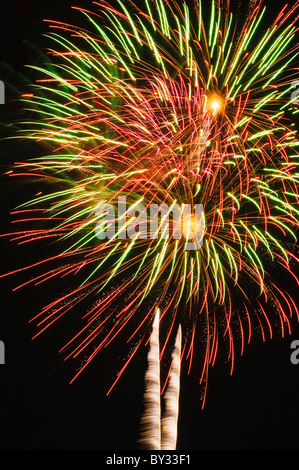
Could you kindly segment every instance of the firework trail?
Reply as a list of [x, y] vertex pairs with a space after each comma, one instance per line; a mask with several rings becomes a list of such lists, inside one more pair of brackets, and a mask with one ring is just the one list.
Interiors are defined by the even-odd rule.
[[153, 323], [152, 332], [150, 342], [150, 347], [148, 355], [148, 366], [145, 377], [146, 387], [144, 397], [145, 406], [144, 413], [141, 420], [141, 436], [139, 440], [140, 445], [145, 449], [152, 450], [176, 450], [179, 405], [180, 373], [181, 343], [181, 327], [179, 327], [175, 342], [175, 348], [172, 357], [172, 363], [169, 375], [167, 388], [164, 395], [165, 407], [164, 415], [161, 420], [161, 395], [160, 378], [159, 335], [159, 321], [160, 311], [158, 308]]
[[[298, 286], [294, 268], [297, 263], [298, 195], [298, 139], [290, 116], [298, 113], [290, 98], [298, 70], [294, 64], [298, 55], [298, 2], [292, 7], [285, 5], [269, 27], [264, 27], [267, 11], [261, 1], [252, 1], [245, 19], [232, 13], [229, 2], [181, 2], [156, 0], [139, 3], [117, 1], [117, 9], [106, 1], [94, 2], [91, 10], [73, 7], [87, 21], [87, 27], [81, 27], [49, 20], [54, 49], [49, 50], [49, 64], [32, 66], [41, 77], [23, 98], [28, 117], [21, 125], [20, 136], [41, 146], [43, 156], [17, 163], [9, 173], [14, 182], [31, 181], [32, 198], [13, 212], [15, 230], [11, 239], [23, 245], [44, 241], [55, 247], [55, 253], [19, 270], [33, 273], [18, 288], [68, 280], [70, 288], [48, 303], [32, 320], [37, 326], [36, 338], [61, 318], [75, 322], [75, 312], [84, 312], [76, 331], [60, 349], [66, 360], [72, 357], [78, 364], [73, 380], [112, 342], [125, 335], [128, 347], [125, 363], [110, 387], [111, 391], [141, 347], [147, 343], [158, 304], [161, 311], [161, 360], [166, 357], [181, 323], [182, 331], [182, 356], [190, 373], [196, 354], [201, 360], [200, 383], [207, 383], [209, 367], [214, 364], [220, 348], [228, 360], [232, 374], [236, 353], [241, 354], [257, 330], [264, 341], [273, 337], [273, 328], [283, 336], [291, 332], [291, 322], [299, 316], [291, 291], [277, 282], [282, 273]], [[192, 215], [198, 203], [203, 206], [203, 247], [192, 251], [185, 250], [188, 237], [167, 236], [173, 207], [192, 206], [188, 224], [191, 234], [199, 230]], [[144, 223], [154, 205], [155, 228]], [[98, 208], [104, 206], [115, 209], [114, 219]], [[125, 197], [129, 209], [122, 210], [117, 201]], [[169, 210], [158, 211], [164, 204]]]
[[175, 450], [177, 441], [178, 418], [179, 412], [179, 401], [180, 377], [181, 342], [182, 338], [181, 331], [181, 327], [179, 327], [175, 343], [175, 349], [173, 353], [172, 362], [170, 373], [169, 382], [164, 396], [165, 404], [165, 413], [161, 422], [161, 450]]
[[160, 392], [160, 372], [159, 349], [159, 309], [157, 309], [153, 324], [152, 332], [150, 342], [150, 349], [148, 355], [148, 367], [145, 376], [146, 388], [144, 396], [145, 408], [141, 421], [141, 437], [139, 441], [144, 448], [150, 450], [161, 450], [161, 431], [160, 427], [161, 421], [160, 417], [161, 413]]

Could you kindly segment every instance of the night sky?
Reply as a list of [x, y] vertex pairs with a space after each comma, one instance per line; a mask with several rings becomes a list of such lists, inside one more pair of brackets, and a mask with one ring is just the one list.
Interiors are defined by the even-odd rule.
[[[14, 276], [1, 280], [0, 329], [0, 340], [4, 341], [6, 349], [6, 365], [0, 365], [0, 450], [74, 449], [87, 450], [135, 450], [141, 416], [146, 362], [146, 350], [140, 351], [134, 358], [129, 368], [108, 397], [106, 393], [121, 361], [117, 344], [94, 360], [93, 364], [72, 385], [68, 384], [74, 373], [75, 365], [70, 361], [65, 362], [58, 352], [68, 336], [65, 331], [67, 324], [63, 321], [56, 324], [43, 335], [32, 342], [31, 338], [36, 331], [29, 321], [44, 303], [55, 294], [55, 283], [37, 289], [29, 288], [11, 292], [24, 276]], [[210, 373], [205, 410], [201, 410], [201, 388], [198, 383], [198, 374], [183, 375], [181, 384], [178, 450], [299, 450], [298, 424], [299, 420], [299, 367], [290, 362], [291, 342], [299, 338], [299, 327], [293, 318], [291, 335], [281, 339], [278, 329], [274, 331], [274, 338], [263, 343], [260, 335], [255, 335], [251, 343], [247, 346], [243, 357], [237, 357], [233, 376], [229, 376], [229, 366], [219, 357]], [[6, 3], [1, 15], [0, 79], [16, 85], [19, 81], [19, 74], [30, 75], [23, 65], [38, 58], [28, 46], [28, 42], [42, 49], [50, 43], [42, 34], [49, 28], [42, 18], [71, 20], [70, 5], [90, 5], [87, 0], [77, 1], [11, 1]], [[5, 238], [0, 238], [1, 274], [37, 258], [37, 251], [12, 244]], [[1, 181], [1, 233], [11, 231], [10, 212], [26, 194], [27, 188], [17, 188], [3, 175]], [[31, 152], [30, 146], [21, 147], [17, 144], [0, 143], [3, 172], [8, 164]], [[19, 105], [11, 103], [1, 107], [1, 119], [5, 112], [16, 113]], [[298, 293], [294, 286], [294, 298], [298, 301]], [[14, 97], [13, 86], [8, 94]], [[268, 2], [274, 9], [275, 2]]]

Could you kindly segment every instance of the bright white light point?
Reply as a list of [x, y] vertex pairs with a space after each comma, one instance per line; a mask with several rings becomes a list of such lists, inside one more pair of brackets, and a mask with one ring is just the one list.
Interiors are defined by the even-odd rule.
[[211, 107], [214, 112], [216, 113], [220, 110], [221, 104], [221, 102], [219, 100], [215, 99], [211, 102]]
[[208, 109], [214, 116], [221, 112], [224, 106], [223, 98], [219, 95], [215, 93], [214, 93], [207, 98], [207, 107]]

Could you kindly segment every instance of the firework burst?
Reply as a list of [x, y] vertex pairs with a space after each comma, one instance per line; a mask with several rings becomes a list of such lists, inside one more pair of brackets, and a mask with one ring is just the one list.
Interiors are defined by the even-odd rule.
[[[84, 305], [83, 324], [62, 349], [66, 357], [85, 357], [73, 380], [106, 347], [124, 332], [128, 346], [127, 360], [108, 391], [113, 387], [140, 347], [147, 344], [157, 304], [161, 310], [161, 326], [164, 336], [160, 359], [164, 357], [182, 323], [182, 355], [191, 371], [198, 337], [202, 366], [200, 381], [206, 382], [209, 366], [214, 364], [220, 342], [224, 337], [232, 373], [236, 346], [242, 355], [246, 341], [250, 341], [252, 329], [258, 327], [264, 339], [272, 336], [272, 322], [278, 320], [281, 335], [290, 330], [290, 317], [299, 314], [291, 295], [266, 273], [273, 262], [298, 283], [291, 264], [297, 261], [295, 251], [298, 222], [298, 144], [295, 129], [286, 112], [293, 109], [290, 100], [298, 46], [296, 42], [298, 3], [292, 8], [284, 7], [269, 27], [263, 30], [266, 11], [261, 1], [252, 1], [245, 21], [230, 12], [229, 2], [213, 1], [206, 12], [201, 2], [144, 1], [142, 7], [118, 0], [116, 9], [110, 2], [94, 2], [92, 11], [77, 8], [89, 25], [88, 29], [49, 20], [54, 48], [50, 50], [52, 65], [33, 68], [42, 76], [23, 100], [30, 116], [21, 126], [22, 136], [47, 148], [47, 155], [16, 164], [12, 176], [32, 181], [42, 192], [13, 212], [19, 222], [31, 226], [15, 232], [13, 239], [23, 244], [41, 240], [55, 242], [56, 256], [44, 259], [32, 266], [45, 269], [25, 283], [35, 285], [54, 279], [69, 278], [71, 289], [45, 306], [33, 320], [38, 326], [37, 336], [79, 305]], [[203, 208], [203, 218], [200, 223], [203, 237], [200, 249], [186, 250], [187, 237], [165, 236], [165, 220], [156, 213], [157, 226], [154, 232], [135, 215], [141, 205], [148, 215], [151, 207], [164, 205], [172, 211], [173, 207], [190, 205], [189, 228], [192, 234], [198, 230], [192, 214], [199, 203]], [[116, 217], [109, 224], [98, 209], [103, 205], [115, 207]], [[118, 198], [125, 198], [132, 210], [119, 213]], [[107, 232], [114, 222], [114, 236], [108, 237]]]

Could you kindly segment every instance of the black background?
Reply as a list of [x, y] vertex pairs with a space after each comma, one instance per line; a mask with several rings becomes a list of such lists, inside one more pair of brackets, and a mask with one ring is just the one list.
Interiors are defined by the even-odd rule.
[[[43, 303], [43, 297], [48, 295], [47, 290], [26, 289], [12, 293], [12, 289], [17, 283], [16, 279], [6, 278], [1, 281], [0, 326], [0, 338], [6, 344], [6, 364], [0, 366], [0, 450], [19, 449], [33, 450], [44, 449], [83, 449], [115, 450], [136, 449], [142, 406], [142, 398], [146, 363], [144, 351], [135, 357], [131, 366], [110, 395], [105, 397], [115, 371], [112, 368], [118, 353], [116, 345], [107, 355], [96, 360], [77, 381], [70, 385], [69, 381], [73, 373], [72, 364], [63, 362], [57, 351], [64, 344], [65, 336], [63, 324], [55, 326], [41, 337], [32, 342], [33, 327], [27, 322]], [[278, 333], [274, 332], [274, 340], [263, 343], [258, 336], [246, 348], [244, 356], [236, 359], [236, 366], [232, 377], [229, 376], [229, 367], [219, 359], [210, 373], [207, 398], [205, 408], [201, 411], [200, 388], [195, 376], [183, 374], [181, 387], [178, 450], [299, 450], [298, 426], [299, 420], [299, 365], [293, 365], [290, 360], [292, 340], [299, 339], [299, 326], [292, 321], [292, 335], [281, 339]], [[89, 5], [89, 2], [23, 0], [1, 3], [1, 31], [0, 60], [10, 64], [15, 73], [24, 72], [23, 65], [29, 61], [26, 40], [41, 47], [47, 46], [47, 39], [41, 35], [47, 30], [47, 24], [42, 22], [43, 18], [67, 19], [71, 21], [70, 5]], [[33, 252], [10, 244], [4, 237], [0, 245], [1, 273], [31, 260]], [[9, 231], [9, 212], [19, 201], [11, 182], [4, 177], [1, 204], [1, 232]], [[16, 146], [3, 156], [3, 165], [19, 158], [20, 149]], [[270, 1], [271, 11], [278, 6]]]

